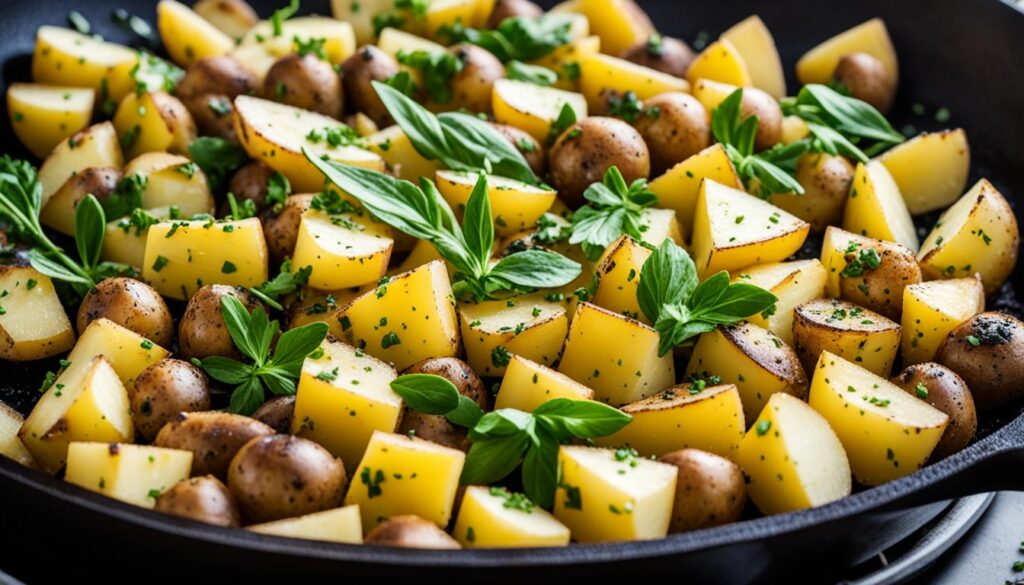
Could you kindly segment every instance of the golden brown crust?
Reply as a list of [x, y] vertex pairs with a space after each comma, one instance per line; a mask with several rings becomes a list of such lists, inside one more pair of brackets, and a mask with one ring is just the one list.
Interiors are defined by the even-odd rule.
[[273, 429], [261, 422], [245, 416], [219, 411], [180, 413], [160, 430], [154, 442], [155, 446], [192, 451], [193, 455], [192, 474], [197, 475], [211, 474], [221, 479], [226, 478], [230, 462], [240, 448], [253, 438], [273, 434]]
[[80, 334], [94, 320], [102, 318], [108, 319], [144, 337], [165, 348], [170, 348], [174, 339], [174, 323], [169, 309], [161, 295], [146, 283], [128, 277], [116, 277], [101, 281], [87, 293], [79, 308], [76, 324]]
[[966, 383], [953, 371], [937, 363], [929, 362], [909, 366], [891, 381], [910, 394], [923, 400], [949, 416], [949, 422], [930, 458], [935, 461], [957, 452], [967, 446], [974, 437], [977, 429], [977, 416], [973, 397]]

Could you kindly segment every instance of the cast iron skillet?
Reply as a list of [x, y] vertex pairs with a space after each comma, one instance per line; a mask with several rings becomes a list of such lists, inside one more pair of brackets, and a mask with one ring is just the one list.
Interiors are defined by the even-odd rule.
[[[500, 581], [523, 576], [629, 576], [666, 573], [719, 582], [756, 582], [814, 571], [815, 580], [827, 580], [839, 571], [872, 556], [936, 516], [951, 496], [1024, 486], [1019, 465], [1024, 461], [1024, 417], [1019, 404], [983, 418], [978, 441], [963, 451], [904, 478], [816, 509], [746, 521], [728, 526], [671, 536], [663, 540], [513, 551], [413, 551], [290, 540], [206, 526], [121, 504], [0, 459], [0, 528], [8, 542], [0, 551], [0, 564], [43, 554], [69, 567], [76, 557], [96, 563], [96, 554], [108, 553], [123, 562], [142, 561], [151, 569], [143, 578], [179, 576], [201, 570], [204, 578], [215, 572], [253, 573], [265, 578], [276, 573], [387, 577], [451, 573]], [[688, 39], [717, 34], [749, 13], [759, 12], [775, 35], [790, 75], [796, 58], [819, 41], [873, 16], [883, 16], [892, 32], [900, 57], [900, 100], [896, 110], [897, 128], [908, 123], [918, 129], [938, 129], [931, 113], [944, 106], [953, 113], [949, 124], [965, 126], [972, 141], [972, 182], [983, 175], [991, 179], [1010, 200], [1024, 192], [1024, 139], [1024, 15], [995, 0], [867, 0], [827, 3], [817, 0], [703, 2], [670, 0], [640, 0], [662, 32]], [[4, 0], [0, 10], [0, 51], [4, 84], [26, 79], [35, 28], [42, 24], [64, 24], [67, 11], [77, 8], [108, 38], [129, 42], [129, 35], [108, 25], [110, 9], [122, 7], [153, 21], [153, 0], [84, 3], [71, 0]], [[0, 398], [26, 408], [41, 375], [29, 367], [0, 363]], [[1019, 272], [990, 306], [1019, 314], [1014, 288], [1021, 285]], [[8, 152], [22, 155], [4, 114], [1, 143]], [[264, 18], [284, 0], [250, 0]], [[304, 0], [304, 10], [330, 14], [326, 0]], [[910, 115], [912, 103], [924, 104], [928, 116]], [[36, 571], [51, 572], [54, 563], [35, 565]]]

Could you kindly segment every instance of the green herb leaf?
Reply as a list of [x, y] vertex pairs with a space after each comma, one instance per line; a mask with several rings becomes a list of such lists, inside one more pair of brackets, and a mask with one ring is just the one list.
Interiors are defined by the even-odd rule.
[[799, 117], [807, 122], [812, 136], [812, 148], [817, 152], [838, 153], [865, 162], [890, 146], [904, 141], [905, 137], [894, 129], [881, 113], [867, 103], [847, 95], [827, 85], [810, 84], [803, 87], [797, 97], [782, 99], [783, 114]]
[[479, 421], [485, 413], [475, 401], [465, 395], [459, 394], [457, 407], [446, 414], [446, 418], [452, 423], [467, 428], [473, 428]]
[[421, 72], [421, 76], [431, 101], [440, 104], [450, 103], [452, 99], [452, 91], [450, 85], [451, 79], [462, 70], [465, 64], [455, 53], [445, 51], [439, 52], [420, 50], [411, 51], [399, 50], [396, 56], [397, 61]]
[[575, 124], [578, 118], [576, 112], [568, 102], [563, 104], [555, 121], [551, 126], [547, 142], [552, 143], [566, 130]]
[[272, 32], [273, 36], [278, 37], [283, 34], [283, 22], [296, 14], [300, 7], [300, 0], [291, 0], [288, 6], [275, 10], [272, 14], [271, 18]]
[[254, 412], [264, 403], [265, 397], [263, 387], [258, 378], [254, 377], [250, 377], [234, 389], [230, 398], [229, 409], [233, 413], [245, 415], [250, 415]]
[[539, 420], [560, 439], [568, 439], [569, 436], [581, 439], [607, 436], [620, 430], [630, 423], [632, 416], [606, 404], [594, 401], [576, 400], [565, 398], [556, 398], [545, 402], [533, 411], [533, 415]]
[[476, 485], [493, 483], [507, 476], [518, 466], [530, 443], [530, 437], [525, 433], [520, 432], [507, 435], [491, 437], [473, 442], [467, 455], [460, 480], [463, 485]]
[[512, 60], [506, 64], [506, 74], [507, 78], [534, 84], [541, 86], [552, 86], [558, 79], [558, 74], [550, 69], [542, 66], [534, 65], [530, 65], [517, 60]]
[[78, 32], [87, 35], [91, 33], [91, 26], [89, 22], [82, 14], [72, 9], [68, 14], [68, 23]]
[[161, 47], [160, 39], [149, 23], [144, 19], [138, 16], [131, 14], [123, 9], [115, 9], [111, 14], [111, 21], [116, 25], [142, 38], [151, 49], [155, 50]]
[[289, 370], [294, 370], [296, 377], [306, 357], [320, 347], [328, 332], [328, 324], [321, 322], [313, 322], [305, 325], [287, 330], [280, 337], [276, 345], [271, 361], [275, 366]]
[[95, 285], [94, 281], [86, 275], [75, 272], [68, 268], [64, 264], [53, 260], [47, 256], [38, 248], [29, 249], [28, 256], [31, 266], [41, 273], [51, 278], [77, 285], [82, 289], [87, 290]]
[[98, 200], [91, 194], [87, 194], [78, 204], [75, 210], [75, 241], [80, 258], [86, 270], [93, 268], [99, 263], [100, 256], [105, 235], [106, 223], [104, 212]]
[[205, 136], [195, 139], [189, 146], [189, 153], [191, 158], [203, 171], [207, 178], [212, 190], [217, 190], [220, 186], [224, 185], [232, 173], [249, 161], [249, 156], [241, 146], [234, 142], [221, 138]]
[[291, 261], [285, 261], [281, 267], [281, 271], [275, 278], [249, 290], [279, 311], [283, 308], [277, 300], [282, 296], [293, 293], [300, 288], [308, 284], [308, 280], [312, 273], [312, 266], [307, 266], [291, 272]]
[[502, 279], [518, 287], [531, 288], [554, 288], [568, 283], [575, 279], [582, 271], [580, 264], [554, 252], [539, 250], [527, 250], [506, 256], [490, 269], [488, 276]]
[[606, 247], [622, 235], [627, 234], [640, 242], [644, 241], [644, 232], [647, 228], [644, 218], [644, 210], [657, 202], [657, 197], [649, 190], [645, 179], [638, 179], [627, 186], [621, 172], [613, 165], [606, 172], [601, 182], [590, 185], [584, 192], [584, 198], [590, 202], [580, 208], [572, 215], [573, 229], [569, 240], [569, 244], [581, 244], [589, 260], [596, 260], [604, 251]]
[[236, 385], [241, 384], [253, 376], [253, 367], [230, 358], [219, 356], [209, 356], [200, 360], [193, 360], [194, 365], [200, 367], [212, 378], [222, 383]]
[[479, 174], [476, 182], [466, 205], [463, 218], [462, 233], [469, 251], [477, 260], [481, 268], [486, 266], [490, 258], [494, 242], [494, 230], [492, 214], [490, 205], [487, 178], [485, 174]]
[[400, 376], [391, 382], [390, 386], [403, 400], [407, 407], [415, 411], [432, 415], [445, 415], [459, 407], [459, 392], [453, 383], [444, 377], [430, 374], [406, 374]]
[[439, 34], [447, 36], [451, 44], [466, 42], [485, 48], [505, 63], [515, 60], [530, 61], [538, 59], [548, 54], [556, 48], [569, 43], [571, 39], [570, 31], [572, 24], [571, 17], [563, 14], [547, 14], [537, 18], [518, 16], [504, 19], [494, 30], [468, 28], [459, 23], [442, 27]]
[[550, 508], [553, 504], [554, 496], [557, 484], [557, 473], [558, 469], [557, 458], [559, 443], [549, 430], [541, 426], [537, 428], [532, 438], [532, 444], [523, 459], [521, 475], [524, 490], [528, 497], [539, 506]]
[[658, 321], [663, 306], [677, 303], [679, 299], [688, 299], [698, 284], [695, 265], [685, 250], [676, 245], [670, 240], [665, 240], [654, 253], [643, 263], [637, 291], [637, 299], [643, 313], [652, 323]]
[[121, 217], [129, 215], [135, 210], [143, 207], [143, 195], [148, 185], [148, 177], [140, 173], [133, 173], [122, 178], [102, 204], [106, 217]]
[[291, 194], [291, 186], [289, 181], [285, 175], [279, 172], [275, 172], [269, 178], [267, 184], [267, 193], [265, 199], [265, 203], [270, 206], [274, 214], [279, 213], [287, 201], [288, 196]]

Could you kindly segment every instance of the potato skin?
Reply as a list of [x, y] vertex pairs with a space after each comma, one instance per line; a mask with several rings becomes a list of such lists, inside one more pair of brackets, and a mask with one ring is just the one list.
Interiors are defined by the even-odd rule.
[[496, 123], [490, 123], [496, 129], [523, 155], [533, 172], [539, 176], [543, 176], [546, 169], [546, 158], [543, 146], [527, 132], [513, 126]]
[[848, 160], [841, 156], [824, 153], [808, 153], [798, 160], [795, 177], [805, 190], [804, 195], [793, 195], [785, 194], [772, 196], [771, 202], [782, 209], [791, 213], [811, 224], [811, 230], [816, 233], [822, 232], [830, 225], [840, 225], [842, 218], [845, 204], [853, 179], [855, 168]]
[[[257, 211], [261, 211], [267, 207], [265, 200], [267, 193], [267, 188], [270, 178], [275, 174], [274, 170], [258, 161], [253, 161], [243, 166], [234, 173], [229, 183], [228, 191], [234, 195], [237, 201], [241, 203], [245, 200], [252, 200], [256, 207]], [[230, 214], [229, 207], [226, 201], [221, 209], [221, 216]]]
[[211, 474], [221, 479], [226, 478], [230, 462], [241, 447], [254, 438], [273, 434], [273, 429], [257, 420], [245, 416], [219, 411], [180, 413], [175, 419], [167, 423], [158, 433], [154, 442], [155, 446], [192, 451], [194, 455], [192, 469], [192, 476]]
[[199, 477], [192, 477], [179, 482], [161, 494], [157, 499], [154, 509], [159, 512], [223, 527], [239, 527], [241, 523], [237, 504], [234, 497], [225, 485], [218, 479], [210, 475]]
[[685, 78], [687, 70], [696, 55], [692, 49], [680, 39], [660, 35], [660, 43], [656, 42], [652, 43], [650, 39], [638, 43], [622, 52], [620, 57], [631, 62], [678, 77]]
[[739, 520], [746, 503], [745, 481], [741, 470], [736, 464], [720, 456], [696, 449], [688, 448], [662, 455], [657, 461], [677, 467], [677, 482], [673, 512], [669, 528], [669, 533], [675, 533], [728, 524]]
[[666, 92], [644, 101], [644, 111], [636, 118], [634, 125], [647, 144], [650, 154], [652, 173], [657, 175], [709, 146], [712, 140], [709, 116], [701, 103], [691, 95], [680, 92]]
[[311, 194], [290, 195], [279, 213], [275, 214], [272, 209], [268, 209], [261, 214], [260, 218], [270, 254], [275, 260], [280, 261], [293, 254], [296, 243], [302, 214], [308, 210], [315, 195]]
[[290, 434], [291, 422], [294, 414], [295, 396], [278, 396], [266, 402], [255, 411], [252, 415], [253, 418], [269, 426], [278, 434]]
[[220, 299], [226, 295], [235, 296], [250, 311], [262, 305], [257, 298], [244, 289], [231, 287], [226, 285], [206, 285], [199, 289], [189, 302], [179, 324], [179, 349], [183, 359], [202, 358], [215, 355], [241, 360], [243, 356], [234, 345], [222, 317]]
[[639, 132], [624, 121], [613, 118], [595, 116], [581, 120], [562, 133], [548, 153], [548, 163], [551, 180], [560, 195], [569, 206], [575, 208], [585, 204], [583, 193], [588, 186], [601, 180], [606, 170], [615, 165], [622, 174], [627, 184], [638, 178], [648, 178], [651, 168], [650, 155], [647, 146]]
[[[473, 400], [485, 411], [490, 410], [490, 399], [481, 380], [468, 364], [457, 358], [428, 358], [407, 368], [402, 374], [416, 373], [437, 375], [447, 379], [453, 383], [461, 394]], [[412, 433], [417, 437], [467, 452], [470, 446], [466, 430], [451, 423], [442, 415], [430, 415], [406, 409], [402, 417], [398, 433]]]
[[1024, 395], [1024, 323], [1012, 316], [991, 311], [979, 314], [954, 329], [938, 348], [935, 361], [957, 373], [968, 386], [979, 411], [990, 411], [1006, 404]]
[[762, 90], [756, 88], [746, 87], [743, 91], [741, 105], [741, 117], [744, 119], [752, 115], [758, 116], [758, 128], [755, 140], [755, 150], [760, 151], [768, 149], [779, 143], [782, 138], [782, 126], [783, 116], [780, 104], [773, 97]]
[[381, 522], [368, 533], [364, 540], [364, 544], [404, 548], [430, 549], [435, 550], [461, 549], [461, 545], [447, 533], [432, 522], [415, 515], [400, 515], [391, 517]]
[[209, 410], [210, 406], [209, 382], [204, 372], [190, 363], [180, 360], [167, 358], [149, 366], [138, 375], [130, 391], [130, 402], [132, 418], [137, 435], [151, 441], [165, 424], [176, 418], [180, 412], [196, 412]]
[[501, 61], [487, 50], [467, 43], [453, 45], [449, 50], [463, 63], [461, 70], [451, 77], [449, 85], [452, 97], [451, 102], [444, 105], [446, 110], [464, 108], [473, 112], [490, 113], [492, 108], [492, 90], [494, 82], [505, 77], [505, 69]]
[[[891, 380], [910, 394], [923, 400], [949, 416], [950, 420], [931, 456], [932, 461], [944, 458], [965, 448], [974, 437], [977, 429], [977, 414], [972, 394], [965, 382], [953, 371], [933, 361], [909, 366]], [[918, 391], [918, 385], [922, 385], [927, 393], [923, 396]]]
[[190, 112], [180, 99], [165, 92], [152, 92], [150, 95], [157, 109], [173, 136], [172, 144], [168, 148], [168, 152], [177, 154], [188, 155], [188, 147], [198, 135], [197, 125]]
[[144, 337], [165, 348], [171, 347], [174, 339], [174, 324], [170, 311], [161, 295], [144, 282], [126, 277], [116, 277], [101, 281], [87, 293], [80, 306], [77, 316], [77, 327], [80, 333], [93, 321], [100, 318], [106, 318]]
[[289, 435], [269, 435], [252, 439], [241, 448], [232, 460], [228, 472], [228, 485], [238, 501], [244, 516], [249, 523], [260, 523], [312, 513], [336, 507], [341, 503], [348, 482], [341, 459], [334, 458], [325, 448], [309, 440]]
[[[914, 255], [910, 250], [897, 244], [889, 244], [873, 247], [882, 260], [878, 268], [871, 270], [865, 269], [861, 276], [840, 276], [840, 294], [843, 299], [876, 312], [898, 322], [902, 311], [903, 297], [903, 289], [908, 285], [922, 282], [922, 273]], [[847, 259], [857, 255], [865, 246], [847, 254]]]
[[869, 54], [861, 52], [843, 56], [839, 61], [833, 75], [834, 80], [844, 85], [850, 92], [852, 96], [868, 103], [876, 108], [882, 114], [888, 113], [894, 101], [896, 90], [895, 81], [880, 60]]
[[236, 141], [233, 120], [233, 99], [239, 95], [255, 91], [258, 86], [257, 76], [234, 58], [227, 56], [216, 56], [202, 59], [189, 67], [177, 88], [175, 93], [192, 115], [200, 131], [205, 134]]
[[[60, 192], [71, 191], [73, 200], [76, 206], [88, 194], [92, 194], [101, 203], [107, 200], [123, 177], [123, 173], [120, 169], [104, 167], [90, 167], [79, 172], [74, 176], [68, 179], [60, 188]], [[107, 218], [111, 221], [115, 218]]]
[[544, 11], [540, 6], [528, 0], [497, 0], [485, 24], [485, 28], [492, 29], [496, 28], [505, 18], [518, 17], [536, 18], [543, 15]]
[[344, 98], [341, 79], [330, 64], [311, 53], [301, 56], [296, 53], [292, 53], [277, 60], [267, 73], [261, 92], [264, 98], [276, 101], [299, 108], [316, 112], [340, 120], [343, 112]]
[[373, 45], [364, 45], [340, 65], [346, 105], [351, 112], [361, 112], [368, 116], [381, 128], [395, 123], [372, 85], [372, 81], [384, 81], [400, 71], [399, 64], [392, 56]]

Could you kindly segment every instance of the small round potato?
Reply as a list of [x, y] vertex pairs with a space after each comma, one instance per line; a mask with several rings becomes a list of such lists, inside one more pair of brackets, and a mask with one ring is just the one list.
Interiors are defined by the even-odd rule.
[[881, 61], [870, 54], [860, 52], [843, 56], [839, 61], [833, 75], [834, 80], [845, 86], [853, 97], [861, 100], [875, 107], [880, 113], [885, 114], [890, 110], [894, 100], [896, 91], [896, 82]]
[[518, 128], [504, 124], [492, 123], [491, 125], [496, 129], [523, 155], [533, 172], [539, 176], [543, 176], [546, 168], [546, 159], [543, 146], [528, 133]]
[[649, 149], [652, 172], [657, 175], [709, 146], [712, 141], [710, 122], [707, 112], [701, 103], [691, 95], [680, 92], [666, 92], [644, 101], [644, 111], [636, 118], [634, 125], [641, 134]]
[[451, 102], [444, 105], [446, 110], [464, 108], [472, 112], [490, 113], [492, 108], [492, 89], [495, 81], [505, 77], [505, 69], [500, 60], [487, 50], [472, 44], [462, 43], [448, 49], [462, 62], [462, 67], [450, 80], [449, 85], [452, 97]]
[[221, 298], [226, 295], [235, 296], [250, 311], [262, 305], [256, 297], [243, 288], [237, 288], [225, 285], [205, 285], [191, 298], [179, 323], [179, 349], [183, 358], [188, 360], [216, 355], [241, 360], [242, 356], [234, 344], [224, 323], [221, 311]]
[[928, 362], [907, 367], [891, 381], [910, 394], [920, 398], [949, 416], [949, 422], [931, 456], [932, 461], [938, 460], [961, 450], [971, 442], [977, 430], [977, 413], [972, 395], [964, 380], [951, 370], [937, 363]]
[[316, 112], [340, 120], [343, 112], [344, 100], [341, 78], [330, 64], [312, 53], [301, 56], [296, 53], [292, 53], [277, 60], [267, 73], [262, 90], [263, 97], [299, 108]]
[[841, 223], [846, 200], [852, 183], [855, 168], [848, 160], [841, 156], [824, 153], [808, 153], [798, 160], [795, 177], [805, 190], [804, 195], [782, 194], [772, 196], [771, 203], [810, 223], [812, 231], [816, 233], [822, 232], [830, 225], [837, 225]]
[[[429, 358], [413, 365], [406, 369], [403, 374], [417, 373], [438, 375], [447, 379], [453, 383], [461, 394], [473, 400], [485, 411], [490, 410], [490, 401], [486, 390], [481, 380], [468, 364], [457, 358]], [[443, 415], [429, 415], [407, 409], [403, 415], [398, 432], [413, 434], [417, 437], [457, 449], [468, 452], [470, 445], [465, 429], [452, 424]]]
[[199, 60], [188, 68], [175, 92], [192, 115], [200, 131], [205, 135], [210, 135], [234, 141], [236, 137], [233, 122], [233, 99], [239, 95], [248, 94], [256, 90], [259, 84], [256, 75], [234, 58], [227, 56], [215, 56]]
[[268, 209], [261, 214], [260, 218], [270, 254], [276, 261], [281, 261], [293, 254], [297, 239], [302, 215], [308, 210], [315, 195], [311, 194], [290, 195], [279, 213], [275, 214], [272, 209]]
[[628, 61], [678, 77], [685, 78], [688, 68], [696, 55], [686, 43], [678, 39], [655, 34], [648, 39], [637, 44], [623, 51], [621, 57]]
[[581, 120], [562, 133], [548, 152], [548, 163], [551, 180], [561, 196], [570, 207], [576, 208], [584, 204], [583, 192], [592, 184], [601, 181], [606, 170], [615, 165], [623, 176], [627, 184], [636, 179], [649, 177], [651, 168], [650, 157], [647, 145], [638, 131], [627, 123], [615, 118], [594, 116]]
[[252, 439], [240, 449], [231, 462], [228, 474], [228, 485], [238, 501], [244, 517], [251, 523], [260, 523], [308, 514], [337, 507], [341, 503], [347, 484], [346, 473], [341, 461], [315, 442], [290, 435], [270, 435]]
[[758, 116], [758, 127], [755, 140], [755, 147], [757, 151], [767, 150], [780, 142], [782, 138], [783, 114], [779, 102], [769, 94], [757, 88], [745, 87], [743, 91], [741, 105], [741, 115], [743, 120], [752, 115]]
[[172, 135], [172, 143], [168, 146], [167, 151], [174, 154], [189, 155], [188, 148], [198, 135], [197, 126], [190, 112], [180, 99], [162, 91], [149, 93], [151, 98], [158, 112]]
[[123, 177], [123, 173], [120, 169], [105, 167], [89, 167], [77, 173], [66, 181], [60, 188], [58, 192], [63, 199], [70, 191], [70, 200], [74, 202], [75, 206], [90, 193], [101, 203], [107, 200]]
[[146, 283], [128, 277], [116, 277], [101, 281], [87, 293], [80, 306], [77, 316], [77, 326], [80, 334], [93, 321], [100, 318], [106, 318], [144, 337], [165, 348], [170, 348], [174, 337], [174, 323], [169, 309], [161, 295]]
[[159, 431], [154, 442], [155, 446], [193, 451], [192, 475], [211, 474], [222, 479], [226, 478], [230, 462], [240, 448], [253, 438], [273, 434], [273, 429], [259, 421], [245, 416], [219, 411], [206, 411], [208, 412], [179, 413], [175, 419], [169, 422]]
[[266, 402], [261, 406], [252, 414], [252, 418], [264, 423], [273, 429], [276, 433], [283, 434], [289, 434], [291, 431], [291, 424], [294, 413], [295, 401], [295, 396], [278, 396]]
[[[240, 204], [245, 200], [252, 200], [258, 211], [262, 211], [266, 206], [265, 201], [269, 179], [275, 174], [274, 170], [258, 161], [253, 161], [243, 166], [235, 172], [229, 183], [228, 189]], [[221, 209], [221, 215], [228, 215], [229, 209], [226, 201]]]
[[200, 476], [182, 480], [161, 494], [156, 500], [154, 509], [159, 512], [223, 527], [237, 527], [241, 525], [239, 511], [233, 495], [221, 481], [211, 475]]
[[400, 71], [399, 64], [392, 56], [373, 45], [364, 45], [341, 64], [341, 73], [345, 96], [345, 103], [352, 112], [361, 112], [370, 117], [378, 126], [383, 127], [393, 124], [393, 120], [373, 86], [372, 81], [385, 81]]
[[493, 8], [486, 21], [485, 28], [492, 29], [497, 28], [500, 23], [508, 18], [516, 17], [537, 18], [544, 14], [544, 10], [536, 4], [528, 0], [497, 0], [494, 4]]
[[450, 549], [461, 549], [460, 543], [435, 524], [421, 517], [413, 515], [400, 515], [385, 519], [372, 529], [364, 539], [364, 544], [403, 548], [411, 548], [441, 550]]
[[677, 483], [672, 517], [670, 523], [669, 532], [675, 533], [728, 524], [739, 520], [746, 503], [746, 491], [743, 473], [736, 464], [720, 456], [696, 449], [688, 448], [662, 455], [657, 461], [677, 467]]
[[997, 312], [986, 312], [975, 316], [952, 331], [939, 347], [934, 360], [957, 373], [967, 385], [979, 410], [983, 412], [998, 408], [1024, 395], [1024, 323], [1009, 315]]
[[167, 358], [149, 366], [139, 374], [130, 390], [130, 407], [136, 434], [147, 440], [153, 440], [165, 424], [173, 420], [182, 412], [196, 412], [209, 410], [210, 406], [209, 382], [204, 372], [190, 363], [180, 360]]
[[[902, 310], [903, 290], [908, 285], [922, 282], [922, 274], [915, 256], [909, 249], [899, 244], [888, 242], [884, 242], [871, 248], [880, 260], [877, 268], [873, 269], [866, 267], [860, 275], [840, 275], [840, 294], [843, 299], [881, 314], [899, 323]], [[868, 248], [862, 247], [846, 254], [847, 261], [858, 259]]]

